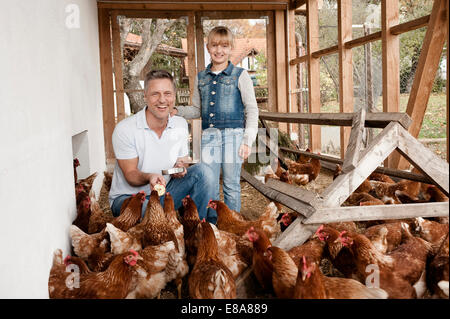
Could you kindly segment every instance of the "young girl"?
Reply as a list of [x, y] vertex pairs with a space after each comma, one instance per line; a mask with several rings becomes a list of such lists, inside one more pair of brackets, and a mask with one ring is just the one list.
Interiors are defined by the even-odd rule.
[[[207, 43], [207, 49], [212, 61], [206, 69], [198, 74], [195, 84], [193, 99], [193, 107], [177, 107], [177, 114], [186, 118], [195, 118], [201, 116], [202, 122], [202, 162], [210, 166], [215, 174], [216, 186], [214, 200], [220, 200], [219, 186], [221, 169], [223, 176], [223, 184], [224, 202], [230, 209], [240, 212], [241, 204], [241, 197], [240, 176], [242, 163], [250, 155], [252, 145], [256, 138], [258, 123], [258, 109], [252, 81], [246, 70], [235, 66], [230, 62], [230, 56], [234, 41], [231, 31], [227, 27], [220, 26], [212, 29], [208, 36]], [[217, 221], [217, 213], [209, 208], [207, 220], [213, 223]]]

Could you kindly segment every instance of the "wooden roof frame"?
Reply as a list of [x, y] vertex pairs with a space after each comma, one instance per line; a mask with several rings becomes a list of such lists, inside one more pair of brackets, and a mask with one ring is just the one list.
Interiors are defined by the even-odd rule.
[[[424, 26], [428, 26], [426, 35], [407, 110], [413, 121], [409, 132], [417, 138], [423, 119], [431, 87], [438, 65], [439, 58], [448, 33], [448, 5], [446, 0], [436, 0], [430, 15], [400, 24], [398, 22], [398, 1], [382, 1], [381, 17], [382, 30], [357, 39], [351, 39], [351, 0], [338, 0], [338, 45], [318, 50], [318, 5], [320, 0], [288, 0], [256, 1], [234, 0], [219, 1], [209, 0], [190, 1], [184, 0], [163, 0], [155, 1], [97, 0], [99, 20], [100, 52], [105, 142], [106, 155], [109, 160], [114, 158], [111, 141], [111, 137], [115, 124], [112, 72], [117, 73], [115, 84], [119, 95], [116, 99], [118, 119], [123, 118], [123, 85], [121, 81], [120, 70], [113, 68], [114, 55], [109, 50], [112, 38], [113, 49], [117, 51], [117, 26], [114, 22], [116, 16], [175, 18], [186, 17], [188, 32], [188, 45], [189, 75], [193, 76], [204, 67], [203, 51], [199, 49], [196, 56], [195, 47], [203, 46], [203, 33], [197, 22], [206, 16], [216, 19], [268, 17], [267, 37], [268, 78], [269, 96], [268, 103], [270, 112], [289, 113], [297, 113], [297, 83], [295, 68], [303, 62], [308, 70], [308, 89], [309, 111], [313, 113], [320, 113], [320, 95], [319, 62], [320, 57], [335, 53], [339, 54], [340, 102], [340, 112], [353, 112], [353, 94], [351, 49], [369, 42], [382, 40], [383, 96], [383, 112], [399, 112], [399, 35]], [[305, 55], [296, 57], [294, 27], [295, 11], [306, 7], [308, 38], [308, 49]], [[310, 148], [316, 153], [321, 147], [320, 127], [316, 125], [310, 125]], [[341, 158], [344, 158], [350, 135], [350, 128], [341, 127]], [[395, 154], [387, 159], [385, 165], [401, 168], [405, 165], [399, 154]], [[295, 128], [297, 124], [281, 123], [278, 128], [288, 132]], [[447, 133], [447, 159], [449, 158], [449, 141]], [[193, 80], [190, 78], [190, 89], [193, 93]], [[449, 113], [447, 97], [447, 118]], [[450, 126], [447, 120], [447, 132]]]

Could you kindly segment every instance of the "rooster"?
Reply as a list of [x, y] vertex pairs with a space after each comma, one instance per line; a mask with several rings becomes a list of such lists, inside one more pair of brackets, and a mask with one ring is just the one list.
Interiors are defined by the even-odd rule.
[[236, 288], [234, 279], [232, 273], [223, 263], [219, 258], [218, 245], [212, 228], [209, 222], [204, 221], [200, 224], [202, 234], [197, 253], [195, 264], [188, 280], [190, 297], [194, 299], [232, 299], [236, 298]]
[[315, 258], [303, 256], [301, 257], [299, 265], [297, 278], [293, 294], [293, 298], [304, 299], [385, 299], [389, 296], [383, 289], [377, 288], [369, 288], [356, 280], [352, 279], [333, 277], [327, 277], [323, 275]]
[[232, 212], [224, 202], [215, 200], [210, 200], [207, 207], [216, 210], [218, 218], [217, 221], [217, 227], [221, 230], [227, 231], [241, 236], [245, 234], [247, 230], [251, 227], [259, 228], [266, 232], [270, 240], [273, 240], [276, 234], [280, 231], [280, 227], [277, 221], [278, 211], [276, 205], [272, 202], [266, 207], [265, 211], [257, 220], [247, 221], [237, 219]]

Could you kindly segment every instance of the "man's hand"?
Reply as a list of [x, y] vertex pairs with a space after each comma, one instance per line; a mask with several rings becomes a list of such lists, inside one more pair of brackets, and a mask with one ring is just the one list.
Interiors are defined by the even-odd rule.
[[163, 176], [159, 174], [154, 173], [150, 173], [149, 176], [149, 182], [151, 190], [153, 190], [155, 185], [157, 184], [161, 184], [165, 186], [166, 186], [166, 182]]
[[248, 157], [251, 153], [251, 149], [248, 145], [244, 144], [241, 144], [241, 145], [238, 152], [239, 156], [244, 160], [248, 158]]
[[185, 158], [178, 158], [177, 162], [175, 163], [174, 167], [183, 167], [184, 169], [184, 171], [180, 173], [173, 174], [172, 177], [177, 178], [181, 178], [185, 176], [187, 172], [186, 166], [188, 165], [184, 163]]

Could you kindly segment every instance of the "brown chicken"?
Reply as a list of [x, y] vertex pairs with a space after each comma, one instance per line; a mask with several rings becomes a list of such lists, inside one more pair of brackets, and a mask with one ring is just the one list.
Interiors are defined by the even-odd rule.
[[[299, 154], [297, 161], [299, 163], [304, 164], [310, 162], [311, 158], [311, 157], [301, 154]], [[311, 152], [310, 148], [308, 148], [304, 151], [307, 152], [311, 153], [309, 152]]]
[[148, 246], [138, 252], [142, 258], [137, 265], [137, 274], [134, 278], [135, 282], [134, 287], [129, 292], [126, 297], [127, 299], [146, 298], [152, 298], [159, 297], [161, 291], [171, 279], [169, 278], [173, 277], [172, 271], [176, 268], [175, 260], [170, 257], [175, 250], [174, 242], [169, 241], [159, 245]]
[[93, 272], [91, 270], [82, 258], [76, 256], [72, 256], [68, 255], [64, 260], [64, 265], [65, 263], [66, 269], [67, 270], [70, 268], [67, 268], [70, 265], [75, 265], [78, 267], [77, 270], [80, 274], [85, 274]]
[[252, 243], [254, 251], [252, 258], [252, 264], [253, 272], [258, 281], [263, 289], [267, 291], [271, 291], [273, 289], [272, 284], [272, 280], [273, 266], [268, 254], [267, 249], [271, 247], [271, 243], [267, 236], [265, 232], [259, 229], [252, 227], [250, 227], [246, 234], [246, 235]]
[[74, 175], [74, 184], [77, 184], [78, 179], [77, 174], [77, 167], [81, 165], [80, 164], [78, 158], [74, 158], [76, 159], [73, 159], [73, 163]]
[[[423, 277], [426, 260], [431, 250], [431, 245], [420, 238], [411, 236], [400, 246], [389, 254], [384, 254], [378, 251], [373, 245], [368, 238], [363, 235], [355, 233], [349, 233], [344, 231], [339, 235], [339, 240], [344, 246], [349, 247], [353, 255], [353, 259], [356, 265], [358, 278], [362, 283], [366, 282], [368, 274], [367, 267], [375, 265], [379, 270], [380, 288], [384, 289], [389, 294], [389, 298], [414, 298], [418, 296], [416, 289], [412, 286], [418, 284]], [[401, 226], [407, 227], [406, 223]]]
[[449, 236], [447, 231], [447, 234], [438, 250], [436, 255], [431, 259], [427, 268], [426, 278], [427, 286], [430, 290], [434, 297], [446, 299], [450, 298], [449, 297]]
[[98, 247], [93, 250], [93, 251], [88, 258], [87, 261], [89, 268], [93, 270], [91, 271], [98, 272], [105, 271], [108, 267], [114, 258], [115, 256], [111, 252], [107, 252], [107, 248], [105, 247]]
[[91, 202], [90, 206], [91, 214], [89, 220], [89, 225], [87, 233], [92, 234], [97, 233], [101, 231], [106, 227], [106, 223], [111, 223], [114, 217], [105, 213], [101, 208], [98, 202], [95, 197], [95, 194], [93, 190], [91, 190], [90, 197], [90, 202]]
[[65, 263], [63, 259], [63, 254], [61, 249], [56, 249], [53, 254], [53, 263], [50, 272], [48, 283], [48, 287], [49, 297], [52, 299], [57, 299], [62, 298], [62, 292], [60, 287], [62, 278], [66, 278], [69, 274], [66, 270], [67, 265]]
[[295, 212], [290, 212], [288, 213], [284, 213], [281, 218], [280, 221], [280, 230], [283, 232], [298, 216], [299, 215]]
[[181, 222], [184, 228], [184, 233], [185, 247], [187, 255], [186, 259], [189, 265], [194, 266], [197, 253], [198, 243], [197, 233], [197, 228], [200, 223], [197, 206], [190, 196], [186, 196], [186, 197], [182, 199], [183, 210], [183, 214], [181, 218]]
[[103, 182], [107, 191], [109, 192], [111, 187], [113, 175], [113, 173], [106, 171], [104, 171], [104, 180]]
[[[367, 193], [371, 191], [372, 190], [372, 186], [370, 184], [369, 178], [366, 178], [358, 187], [354, 192], [355, 193]], [[342, 174], [342, 166], [338, 164], [336, 164], [336, 167], [333, 176], [333, 180], [335, 180], [338, 176]]]
[[379, 288], [370, 288], [355, 280], [351, 279], [335, 277], [327, 277], [323, 275], [316, 260], [308, 256], [302, 256], [299, 263], [297, 279], [293, 294], [293, 298], [304, 299], [386, 299], [388, 295], [385, 291]]
[[91, 203], [89, 195], [85, 192], [84, 191], [79, 194], [77, 206], [77, 215], [75, 219], [72, 223], [72, 225], [74, 225], [81, 229], [82, 231], [87, 233], [89, 228], [89, 220], [91, 216], [91, 208], [90, 210]]
[[336, 229], [326, 224], [319, 227], [313, 237], [325, 242], [326, 244], [324, 252], [324, 257], [328, 258], [337, 270], [339, 270], [344, 276], [348, 278], [352, 278], [357, 272], [356, 267], [352, 259], [352, 254], [350, 250], [337, 240], [339, 237], [339, 231]]
[[449, 227], [448, 224], [443, 224], [433, 221], [425, 219], [421, 217], [417, 217], [415, 221], [416, 230], [421, 238], [422, 238], [435, 246], [439, 247], [445, 238], [449, 231]]
[[232, 299], [236, 298], [236, 288], [234, 279], [230, 270], [223, 264], [218, 255], [218, 247], [214, 232], [210, 224], [205, 221], [201, 223], [201, 230], [202, 234], [198, 249], [195, 265], [189, 277], [189, 292], [190, 298], [197, 299]]
[[272, 246], [267, 249], [269, 253], [269, 258], [272, 262], [273, 267], [272, 280], [272, 285], [276, 296], [283, 299], [292, 298], [296, 282], [298, 270], [294, 262], [287, 252], [278, 247]]
[[324, 251], [325, 246], [325, 242], [317, 238], [312, 238], [303, 244], [299, 246], [294, 247], [287, 251], [289, 255], [297, 266], [298, 268], [300, 263], [300, 259], [304, 256], [308, 256], [314, 260], [318, 264], [320, 264]]
[[66, 285], [66, 274], [59, 278], [59, 284], [54, 286], [56, 292], [57, 298], [92, 299], [114, 299], [125, 298], [132, 287], [131, 285], [137, 261], [143, 259], [137, 252], [133, 251], [116, 256], [106, 271], [102, 272], [82, 274], [79, 275], [79, 282], [75, 279], [73, 287]]
[[166, 192], [164, 200], [164, 211], [168, 220], [170, 226], [174, 232], [177, 240], [179, 251], [177, 252], [173, 252], [173, 263], [171, 263], [176, 265], [176, 267], [172, 272], [175, 277], [173, 278], [177, 287], [178, 293], [178, 298], [181, 298], [181, 294], [182, 280], [184, 276], [188, 274], [189, 268], [186, 259], [186, 253], [184, 235], [184, 230], [183, 226], [177, 218], [177, 214], [174, 207], [174, 202], [172, 196], [169, 192]]
[[[423, 196], [427, 201], [432, 202], [447, 202], [450, 200], [449, 199], [437, 186], [433, 185], [427, 185], [424, 190], [423, 195]], [[425, 185], [427, 184], [422, 184]]]
[[179, 252], [178, 242], [175, 234], [169, 223], [159, 199], [158, 192], [155, 190], [153, 190], [150, 195], [149, 201], [146, 209], [145, 214], [140, 224], [142, 224], [145, 229], [142, 243], [144, 247], [151, 245], [159, 245], [168, 241], [173, 241], [175, 245], [177, 251]]
[[100, 246], [103, 247], [107, 247], [108, 244], [106, 229], [99, 233], [93, 234], [88, 234], [82, 231], [81, 229], [74, 225], [71, 225], [69, 230], [72, 241], [72, 245], [76, 255], [84, 259], [86, 259], [93, 253], [94, 249]]
[[396, 183], [394, 184], [376, 181], [370, 181], [373, 193], [377, 196], [376, 197], [383, 201], [384, 204], [401, 204], [401, 202], [398, 198], [396, 194], [399, 192], [404, 192], [407, 188], [407, 183]]
[[286, 159], [286, 163], [288, 166], [288, 170], [292, 180], [295, 184], [300, 185], [305, 185], [310, 182], [316, 179], [320, 172], [321, 167], [320, 160], [313, 157], [308, 163], [303, 164], [299, 163]]
[[221, 230], [227, 231], [236, 234], [240, 236], [244, 235], [249, 228], [252, 227], [261, 229], [266, 232], [267, 236], [272, 240], [276, 234], [280, 231], [280, 227], [277, 221], [278, 211], [276, 205], [272, 202], [268, 204], [263, 214], [256, 220], [250, 221], [238, 220], [224, 202], [215, 200], [210, 200], [207, 206], [217, 211], [217, 217], [218, 215], [217, 223], [217, 227]]
[[395, 249], [401, 244], [402, 240], [402, 229], [401, 222], [394, 222], [385, 224], [375, 225], [368, 228], [364, 231], [364, 234], [380, 252], [385, 253], [389, 253]]
[[381, 173], [374, 172], [369, 176], [369, 180], [379, 181], [382, 182], [394, 184], [396, 182], [390, 178], [390, 177], [386, 175]]
[[120, 215], [112, 220], [111, 224], [123, 231], [127, 232], [131, 228], [138, 224], [141, 218], [141, 209], [144, 202], [146, 198], [145, 192], [143, 191], [138, 193], [131, 196], [127, 206], [121, 205], [125, 208], [121, 211]]
[[384, 205], [384, 202], [377, 198], [365, 192], [360, 193], [355, 191], [346, 199], [345, 204], [345, 205], [352, 206], [360, 206], [379, 205]]

